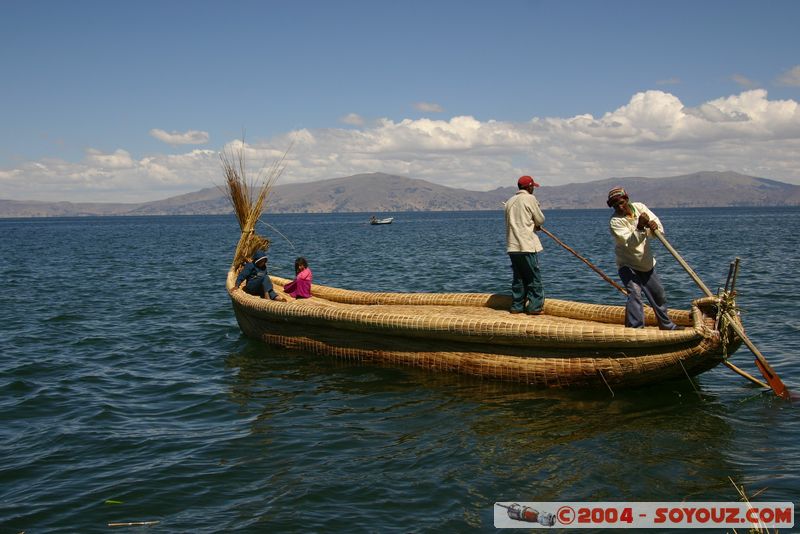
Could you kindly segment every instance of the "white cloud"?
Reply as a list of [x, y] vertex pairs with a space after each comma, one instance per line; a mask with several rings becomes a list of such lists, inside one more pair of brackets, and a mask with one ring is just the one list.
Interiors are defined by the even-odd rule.
[[709, 103], [705, 103], [695, 108], [683, 108], [684, 113], [703, 119], [710, 122], [739, 122], [749, 120], [749, 116], [745, 113], [736, 110], [726, 113], [714, 105]]
[[784, 86], [800, 87], [800, 65], [797, 65], [785, 72], [778, 78], [777, 83]]
[[127, 151], [119, 149], [109, 154], [91, 148], [81, 162], [50, 159], [27, 163], [12, 170], [0, 170], [0, 198], [10, 198], [22, 200], [64, 200], [76, 202], [104, 201], [111, 202], [132, 202], [165, 198], [172, 195], [193, 191], [220, 183], [218, 153], [211, 150], [196, 150], [183, 154], [150, 156], [135, 161]]
[[[393, 121], [385, 118], [369, 126], [293, 131], [244, 147], [253, 172], [277, 159], [291, 146], [280, 183], [303, 182], [367, 172], [383, 172], [425, 179], [445, 185], [478, 190], [512, 185], [516, 176], [533, 173], [548, 186], [620, 176], [671, 176], [703, 170], [731, 170], [800, 184], [800, 105], [794, 100], [769, 100], [766, 90], [758, 89], [709, 101], [693, 107], [686, 106], [676, 95], [656, 90], [637, 93], [625, 104], [598, 117], [588, 114], [566, 117], [535, 117], [525, 122], [483, 121], [466, 115], [440, 120], [426, 119]], [[204, 149], [166, 155], [153, 154], [137, 158], [121, 148], [109, 154], [91, 149], [80, 163], [43, 159], [0, 171], [0, 198], [51, 200], [152, 200], [209, 187], [222, 181], [218, 152]], [[241, 146], [241, 141], [232, 140], [227, 147]]]
[[443, 107], [438, 104], [434, 103], [418, 102], [413, 104], [414, 109], [422, 112], [429, 113], [441, 113], [444, 111]]
[[363, 118], [359, 115], [355, 113], [351, 113], [339, 119], [342, 123], [355, 126], [362, 126], [365, 122]]
[[163, 142], [174, 146], [175, 145], [205, 144], [209, 142], [209, 136], [208, 132], [195, 130], [189, 130], [183, 133], [174, 131], [172, 132], [167, 132], [161, 129], [152, 129], [148, 132], [151, 136]]
[[739, 74], [735, 74], [731, 76], [731, 80], [732, 80], [736, 83], [743, 88], [748, 89], [757, 88], [760, 84], [756, 81], [752, 80], [743, 75]]
[[86, 159], [87, 163], [102, 169], [122, 169], [131, 168], [134, 164], [129, 153], [125, 150], [119, 149], [110, 154], [105, 154], [98, 150], [94, 149], [88, 149]]

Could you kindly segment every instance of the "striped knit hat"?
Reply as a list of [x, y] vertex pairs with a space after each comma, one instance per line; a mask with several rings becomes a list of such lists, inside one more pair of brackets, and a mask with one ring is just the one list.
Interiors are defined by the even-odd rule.
[[620, 199], [628, 200], [628, 196], [625, 190], [621, 187], [615, 187], [609, 191], [608, 195], [607, 204], [609, 207], [613, 207], [616, 202]]

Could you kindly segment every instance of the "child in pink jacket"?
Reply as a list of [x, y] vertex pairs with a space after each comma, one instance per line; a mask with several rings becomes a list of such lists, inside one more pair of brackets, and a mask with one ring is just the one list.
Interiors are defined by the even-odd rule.
[[294, 280], [284, 286], [284, 290], [290, 295], [295, 298], [311, 298], [312, 273], [305, 258], [300, 256], [295, 262], [295, 268], [296, 276]]

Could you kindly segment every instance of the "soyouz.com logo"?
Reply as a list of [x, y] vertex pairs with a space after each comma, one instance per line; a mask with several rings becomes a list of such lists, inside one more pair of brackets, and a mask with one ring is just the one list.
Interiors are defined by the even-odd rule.
[[499, 528], [702, 528], [730, 527], [779, 529], [792, 528], [794, 524], [794, 503], [787, 502], [594, 502], [496, 502], [494, 508], [494, 527]]

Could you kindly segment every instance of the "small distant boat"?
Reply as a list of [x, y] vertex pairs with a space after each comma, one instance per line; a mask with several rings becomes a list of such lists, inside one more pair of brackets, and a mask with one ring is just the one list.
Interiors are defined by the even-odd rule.
[[378, 219], [377, 218], [373, 216], [370, 220], [370, 224], [372, 225], [391, 224], [393, 221], [393, 217]]

